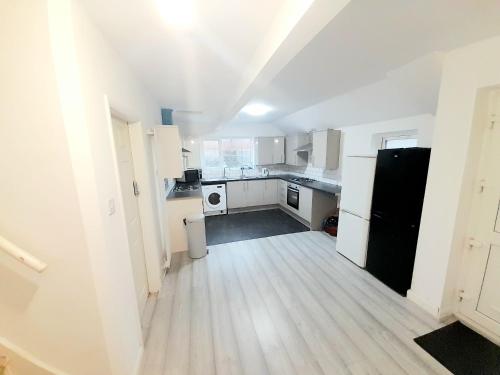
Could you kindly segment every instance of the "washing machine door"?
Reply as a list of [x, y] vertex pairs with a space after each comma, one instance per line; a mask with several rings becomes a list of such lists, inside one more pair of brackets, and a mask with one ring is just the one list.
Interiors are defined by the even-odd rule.
[[220, 193], [216, 191], [213, 191], [206, 195], [205, 200], [206, 205], [211, 209], [219, 209], [222, 204], [222, 197]]

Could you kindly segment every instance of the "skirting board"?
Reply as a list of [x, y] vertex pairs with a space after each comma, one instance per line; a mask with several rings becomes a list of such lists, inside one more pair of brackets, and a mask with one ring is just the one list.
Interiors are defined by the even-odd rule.
[[441, 309], [438, 307], [431, 306], [431, 305], [424, 301], [424, 299], [418, 296], [413, 290], [409, 289], [407, 292], [407, 298], [416, 304], [421, 308], [429, 313], [436, 319], [442, 322], [449, 320], [453, 315], [453, 309]]
[[144, 356], [144, 345], [142, 345], [139, 350], [138, 356], [137, 357], [136, 364], [134, 370], [132, 374], [135, 375], [140, 375], [142, 371], [143, 360]]
[[228, 209], [228, 214], [234, 214], [248, 212], [261, 211], [275, 209], [279, 208], [279, 205], [275, 204], [272, 205], [256, 206], [245, 207], [241, 208], [236, 208]]
[[498, 345], [500, 345], [500, 336], [496, 335], [496, 334], [485, 329], [483, 327], [459, 312], [457, 312], [456, 315], [459, 320], [465, 325], [474, 331], [475, 331], [487, 338], [493, 342]]

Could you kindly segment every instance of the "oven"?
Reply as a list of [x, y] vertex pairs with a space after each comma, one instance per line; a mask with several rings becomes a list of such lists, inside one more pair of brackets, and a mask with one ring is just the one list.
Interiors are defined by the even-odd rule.
[[296, 185], [288, 183], [287, 188], [287, 205], [297, 210], [299, 209], [299, 187]]

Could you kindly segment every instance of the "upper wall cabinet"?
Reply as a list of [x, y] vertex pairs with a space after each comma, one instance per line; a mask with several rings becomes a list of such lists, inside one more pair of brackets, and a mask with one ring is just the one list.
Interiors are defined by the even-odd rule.
[[308, 160], [308, 151], [298, 151], [296, 150], [311, 143], [310, 140], [309, 134], [305, 133], [299, 133], [294, 135], [288, 136], [286, 138], [286, 164], [294, 166], [307, 166]]
[[157, 168], [157, 174], [160, 179], [171, 178], [180, 178], [183, 174], [183, 164], [181, 139], [178, 127], [173, 125], [168, 125], [166, 126], [158, 126], [154, 127], [154, 142], [155, 156]]
[[285, 157], [284, 147], [285, 143], [285, 138], [280, 136], [278, 137], [259, 137], [255, 138], [255, 165], [267, 165], [284, 163]]
[[338, 168], [339, 164], [340, 143], [341, 131], [329, 129], [327, 130], [312, 132], [312, 150], [311, 163], [313, 167], [330, 170], [334, 170]]

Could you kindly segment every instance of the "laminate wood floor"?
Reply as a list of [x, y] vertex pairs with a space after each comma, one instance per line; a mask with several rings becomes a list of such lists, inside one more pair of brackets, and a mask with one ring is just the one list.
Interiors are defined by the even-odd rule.
[[411, 302], [397, 294], [337, 253], [334, 239], [321, 232], [304, 232], [210, 246], [210, 255], [198, 260], [190, 260], [185, 253], [176, 253], [157, 302], [143, 359], [143, 375], [198, 374], [247, 374], [251, 375], [284, 374], [450, 374], [412, 340], [441, 326], [434, 319]]

